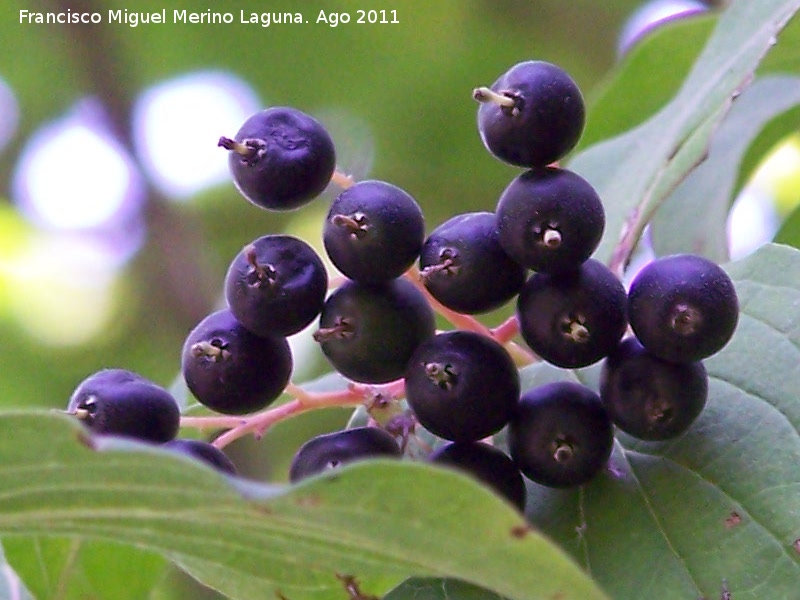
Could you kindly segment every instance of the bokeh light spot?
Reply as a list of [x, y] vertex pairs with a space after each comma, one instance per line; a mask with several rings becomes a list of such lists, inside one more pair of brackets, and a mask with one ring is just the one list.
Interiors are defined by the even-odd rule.
[[654, 0], [645, 4], [635, 11], [626, 22], [619, 36], [617, 46], [617, 53], [620, 57], [626, 54], [635, 43], [656, 27], [670, 20], [697, 14], [707, 11], [708, 7], [701, 2], [694, 0]]
[[0, 259], [0, 279], [4, 282], [2, 288], [13, 291], [3, 300], [8, 312], [31, 337], [44, 344], [54, 346], [73, 346], [85, 343], [108, 331], [116, 312], [114, 288], [117, 281], [117, 269], [106, 260], [102, 249], [84, 237], [70, 234], [31, 231], [25, 243], [17, 245], [14, 252]]
[[144, 167], [154, 183], [166, 196], [183, 199], [209, 186], [228, 181], [227, 153], [216, 146], [220, 136], [234, 136], [246, 118], [262, 107], [256, 94], [248, 84], [231, 74], [211, 71], [185, 75], [157, 85], [144, 92], [137, 102], [134, 111], [134, 136], [137, 149]]
[[145, 194], [136, 169], [120, 145], [104, 131], [99, 119], [100, 109], [93, 101], [86, 101], [62, 119], [44, 126], [29, 139], [23, 151], [15, 173], [13, 185], [14, 199], [25, 216], [38, 226], [57, 229], [86, 229], [111, 227], [137, 213]]

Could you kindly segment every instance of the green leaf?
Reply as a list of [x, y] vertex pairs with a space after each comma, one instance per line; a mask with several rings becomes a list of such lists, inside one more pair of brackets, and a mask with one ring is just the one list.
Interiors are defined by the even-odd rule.
[[677, 91], [707, 40], [717, 20], [716, 16], [704, 15], [691, 18], [677, 19], [657, 28], [636, 44], [599, 86], [590, 93], [586, 128], [579, 143], [580, 149], [622, 133], [641, 123], [660, 109]]
[[15, 571], [6, 561], [3, 545], [0, 545], [0, 600], [32, 600], [33, 597], [23, 583]]
[[409, 576], [457, 578], [514, 599], [602, 599], [606, 597], [563, 552], [534, 530], [507, 503], [463, 475], [419, 463], [389, 461], [356, 464], [292, 488], [226, 478], [200, 463], [147, 446], [120, 440], [87, 438], [80, 426], [61, 414], [9, 413], [0, 416], [0, 536], [78, 536], [135, 545], [168, 556], [204, 583], [234, 598], [274, 600], [279, 593], [290, 600], [342, 598], [343, 586], [336, 574], [356, 576], [366, 593], [384, 593]]
[[386, 595], [383, 600], [437, 600], [504, 600], [503, 597], [489, 591], [458, 580], [429, 578], [414, 578], [406, 581]]
[[89, 598], [96, 600], [140, 600], [148, 595], [149, 591], [163, 576], [167, 563], [161, 556], [129, 546], [74, 538], [10, 537], [3, 541], [9, 561], [37, 598], [57, 598], [61, 600], [82, 600]]
[[722, 14], [713, 33], [697, 61], [675, 97], [656, 114], [642, 125], [614, 139], [597, 144], [575, 157], [569, 167], [588, 178], [603, 199], [607, 213], [607, 233], [594, 257], [604, 261], [610, 258], [623, 230], [633, 231], [626, 241], [631, 246], [658, 206], [705, 156], [710, 137], [734, 98], [746, 87], [760, 61], [775, 41], [776, 37], [800, 6], [800, 0], [766, 0], [756, 3], [749, 0], [740, 0], [732, 3]]
[[734, 195], [741, 161], [749, 146], [766, 124], [782, 113], [800, 104], [800, 77], [768, 76], [757, 81], [736, 100], [729, 114], [714, 135], [706, 160], [691, 172], [659, 209], [651, 225], [653, 245], [657, 255], [690, 252], [703, 255], [717, 262], [725, 262], [728, 258], [728, 246], [726, 220]]
[[[575, 556], [615, 600], [720, 598], [725, 584], [735, 600], [796, 598], [800, 569], [800, 524], [795, 516], [800, 512], [800, 404], [797, 393], [800, 388], [800, 252], [785, 246], [769, 245], [742, 261], [728, 266], [740, 299], [742, 312], [737, 330], [728, 347], [705, 362], [711, 379], [707, 407], [688, 433], [674, 441], [648, 444], [619, 434], [608, 471], [580, 490], [552, 490], [531, 485], [527, 516]], [[526, 383], [537, 386], [541, 381], [534, 370]], [[540, 371], [545, 378], [554, 376], [552, 371]]]

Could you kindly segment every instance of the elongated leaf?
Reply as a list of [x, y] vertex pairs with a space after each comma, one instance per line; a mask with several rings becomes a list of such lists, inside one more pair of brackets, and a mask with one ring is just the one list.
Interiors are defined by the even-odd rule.
[[279, 593], [290, 600], [343, 598], [343, 586], [336, 574], [356, 576], [368, 594], [384, 593], [409, 576], [445, 576], [464, 580], [515, 599], [603, 599], [603, 593], [556, 547], [527, 526], [523, 518], [503, 501], [464, 476], [418, 463], [382, 462], [354, 465], [291, 489], [240, 480], [228, 480], [200, 464], [131, 442], [87, 439], [79, 426], [60, 414], [9, 413], [0, 418], [0, 535], [76, 535], [142, 546], [172, 558], [200, 580], [234, 598], [274, 600]]
[[[711, 379], [707, 407], [689, 432], [675, 441], [649, 444], [619, 435], [609, 470], [581, 490], [563, 491], [530, 486], [529, 518], [571, 551], [616, 600], [708, 598], [720, 598], [725, 584], [735, 600], [796, 599], [800, 570], [800, 527], [795, 516], [800, 512], [800, 433], [800, 252], [785, 246], [770, 245], [730, 268], [741, 302], [742, 312], [735, 336], [724, 350], [705, 362]], [[527, 370], [526, 385], [537, 385], [554, 377], [573, 378], [570, 372], [538, 368]]]
[[596, 254], [600, 260], [608, 260], [627, 222], [639, 230], [660, 203], [703, 157], [711, 135], [733, 99], [749, 82], [760, 61], [775, 41], [777, 35], [800, 6], [800, 0], [765, 0], [758, 3], [740, 0], [732, 3], [719, 19], [713, 34], [683, 85], [672, 101], [644, 124], [614, 139], [597, 144], [575, 157], [570, 166], [594, 184], [603, 199], [607, 210], [607, 233]]
[[728, 258], [726, 219], [732, 201], [741, 161], [748, 147], [764, 126], [776, 116], [800, 103], [800, 78], [772, 76], [759, 80], [738, 98], [710, 145], [708, 158], [686, 178], [660, 208], [652, 224], [652, 241], [657, 254], [661, 255], [684, 252], [701, 254], [717, 262], [725, 262]]
[[580, 149], [620, 134], [641, 123], [654, 114], [677, 92], [716, 24], [717, 16], [703, 15], [690, 18], [674, 20], [657, 29], [638, 42], [614, 69], [600, 86], [591, 92], [586, 128], [579, 143]]

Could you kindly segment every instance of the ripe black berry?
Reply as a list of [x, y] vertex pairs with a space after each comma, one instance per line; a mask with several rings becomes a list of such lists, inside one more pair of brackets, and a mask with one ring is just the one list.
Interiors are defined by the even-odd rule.
[[565, 156], [578, 142], [585, 123], [585, 107], [582, 95], [576, 83], [559, 67], [543, 61], [526, 61], [514, 65], [493, 84], [490, 88], [477, 88], [472, 96], [481, 103], [478, 112], [478, 129], [484, 145], [497, 158], [513, 165], [530, 168], [543, 167]]
[[394, 437], [385, 430], [373, 427], [360, 427], [317, 436], [303, 444], [293, 458], [289, 473], [290, 482], [294, 483], [304, 478], [360, 460], [371, 458], [400, 458], [401, 451]]
[[521, 265], [539, 272], [553, 273], [574, 270], [591, 256], [601, 240], [605, 225], [605, 214], [601, 200], [595, 190], [585, 179], [566, 169], [545, 168], [527, 171], [513, 180], [500, 196], [496, 210], [500, 242], [505, 252]]
[[518, 371], [508, 352], [494, 340], [475, 332], [455, 330], [438, 334], [420, 345], [409, 360], [405, 377], [407, 401], [422, 426], [439, 437], [455, 441], [477, 441], [497, 432], [508, 423], [519, 399], [520, 385]]
[[526, 501], [526, 487], [520, 471], [509, 457], [499, 449], [482, 442], [468, 442], [464, 443], [448, 443], [435, 450], [428, 458], [434, 463], [453, 468], [472, 476], [505, 498], [524, 513]]
[[399, 277], [414, 263], [424, 242], [424, 219], [421, 209], [413, 198], [403, 190], [391, 184], [381, 181], [368, 180], [357, 183], [344, 191], [331, 204], [324, 226], [323, 235], [324, 246], [333, 264], [348, 278], [364, 282], [380, 282]]
[[612, 420], [623, 431], [642, 440], [658, 441], [674, 438], [685, 432], [701, 412], [706, 402], [708, 390], [708, 376], [702, 362], [676, 363], [661, 359], [648, 352], [634, 336], [625, 339], [605, 360], [601, 374], [600, 395]]
[[509, 424], [508, 439], [510, 455], [522, 473], [535, 482], [552, 487], [568, 487], [581, 485], [587, 482], [605, 466], [611, 453], [613, 441], [613, 429], [612, 424], [599, 396], [592, 390], [580, 384], [562, 381], [542, 385], [523, 394], [516, 413]]
[[289, 380], [293, 365], [291, 351], [285, 338], [278, 336], [257, 336], [245, 328], [227, 308], [208, 315], [190, 333], [185, 341], [182, 353], [182, 372], [188, 387], [200, 403], [217, 412], [229, 414], [243, 414], [262, 409], [275, 400], [282, 392]]
[[67, 412], [73, 414], [95, 433], [124, 436], [157, 443], [167, 442], [176, 436], [179, 428], [180, 411], [177, 402], [168, 391], [140, 375], [124, 369], [106, 369], [97, 372], [84, 379], [75, 389], [69, 401]]
[[205, 441], [192, 439], [176, 439], [164, 444], [165, 448], [204, 462], [208, 464], [222, 472], [229, 474], [235, 474], [236, 470], [234, 464], [224, 452], [215, 446]]
[[335, 168], [335, 151], [333, 142], [324, 126], [314, 118], [294, 108], [284, 107], [274, 107], [256, 113], [247, 119], [233, 139], [221, 137], [218, 144], [229, 151], [229, 167], [236, 185], [242, 195], [253, 204], [269, 210], [289, 210], [297, 208], [320, 194], [329, 183]]
[[312, 247], [300, 239], [286, 235], [268, 235], [259, 238], [246, 246], [231, 263], [225, 279], [225, 293], [231, 311], [242, 325], [257, 335], [270, 335], [289, 336], [302, 330], [316, 318], [322, 309], [328, 285], [328, 278], [324, 264]]
[[627, 325], [625, 313], [626, 297], [624, 287], [608, 268], [593, 259], [588, 259], [577, 271], [550, 275], [541, 273], [533, 274], [524, 285], [518, 298], [517, 313], [522, 337], [532, 350], [548, 363], [564, 368], [580, 368], [599, 361], [614, 349], [625, 332]]
[[633, 280], [628, 295], [628, 316], [632, 328], [642, 345], [655, 355], [667, 360], [678, 362], [694, 362], [712, 355], [724, 347], [733, 335], [738, 321], [739, 309], [738, 298], [732, 281], [720, 266], [702, 256], [683, 254], [660, 258], [646, 265]]
[[473, 314], [491, 311], [511, 300], [520, 290], [526, 278], [526, 269], [510, 258], [501, 248], [495, 214], [488, 212], [476, 212], [457, 215], [435, 228], [424, 242], [419, 259], [421, 275], [425, 286], [434, 298], [447, 307], [463, 314]]
[[313, 337], [321, 344], [322, 350], [335, 369], [347, 378], [364, 383], [383, 383], [401, 378], [405, 372], [407, 363], [417, 346], [435, 334], [435, 321], [432, 309], [421, 292], [406, 279], [400, 278], [382, 284], [370, 285], [347, 281], [334, 291], [325, 302], [320, 318], [320, 328]]

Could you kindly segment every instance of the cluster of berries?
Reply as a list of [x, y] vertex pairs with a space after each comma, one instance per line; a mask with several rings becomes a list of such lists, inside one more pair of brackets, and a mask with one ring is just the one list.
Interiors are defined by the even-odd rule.
[[[606, 228], [603, 204], [593, 187], [575, 172], [552, 166], [577, 144], [585, 123], [584, 101], [576, 84], [563, 70], [545, 61], [527, 61], [513, 66], [490, 87], [477, 88], [479, 134], [485, 146], [497, 159], [525, 169], [501, 194], [495, 212], [460, 213], [426, 235], [423, 213], [412, 195], [384, 181], [349, 182], [331, 204], [323, 229], [325, 253], [345, 278], [331, 294], [325, 264], [308, 243], [288, 235], [266, 235], [245, 246], [230, 264], [225, 281], [227, 307], [206, 317], [187, 335], [182, 354], [182, 372], [188, 387], [200, 403], [217, 412], [236, 415], [259, 411], [275, 401], [288, 384], [294, 363], [286, 338], [320, 319], [314, 337], [334, 369], [353, 382], [376, 385], [403, 379], [406, 402], [416, 422], [446, 443], [431, 453], [430, 460], [469, 472], [523, 510], [525, 502], [524, 476], [545, 486], [564, 487], [586, 483], [608, 463], [615, 427], [644, 440], [663, 440], [682, 434], [702, 410], [707, 396], [707, 376], [701, 360], [720, 350], [732, 336], [738, 317], [738, 300], [731, 280], [719, 266], [697, 255], [679, 255], [656, 260], [643, 269], [627, 291], [608, 267], [591, 258]], [[251, 116], [233, 139], [221, 137], [236, 187], [251, 203], [269, 210], [293, 210], [314, 199], [337, 177], [334, 144], [322, 124], [294, 108], [272, 108]], [[160, 431], [149, 440], [164, 442], [176, 435], [179, 417], [161, 388], [130, 374], [124, 391], [112, 390], [122, 371], [102, 371], [83, 382], [73, 396], [69, 409], [101, 432]], [[459, 314], [485, 314], [516, 298], [516, 319], [522, 339], [538, 357], [558, 367], [576, 369], [604, 360], [599, 393], [574, 382], [542, 384], [521, 395], [519, 370], [506, 348], [493, 337], [466, 330], [436, 332], [434, 311], [422, 290], [405, 276], [417, 260], [423, 286], [439, 304]], [[358, 427], [317, 437], [300, 447], [289, 470], [292, 482], [362, 457], [403, 455], [395, 434], [379, 427]], [[148, 425], [147, 406], [170, 403], [169, 416]], [[508, 454], [483, 441], [507, 427]], [[148, 387], [136, 411], [126, 414], [135, 389]], [[128, 424], [115, 429], [107, 424], [116, 421]]]

